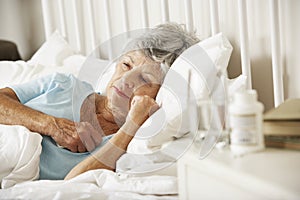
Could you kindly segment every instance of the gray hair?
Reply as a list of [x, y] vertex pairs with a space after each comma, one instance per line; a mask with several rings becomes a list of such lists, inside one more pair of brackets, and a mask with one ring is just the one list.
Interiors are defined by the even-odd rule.
[[144, 54], [153, 60], [164, 64], [168, 67], [170, 67], [177, 57], [186, 49], [200, 41], [196, 36], [194, 32], [189, 32], [185, 30], [184, 26], [174, 23], [166, 23], [157, 26], [154, 28], [148, 30], [141, 35], [131, 40], [125, 47], [124, 52], [136, 50], [142, 51]]

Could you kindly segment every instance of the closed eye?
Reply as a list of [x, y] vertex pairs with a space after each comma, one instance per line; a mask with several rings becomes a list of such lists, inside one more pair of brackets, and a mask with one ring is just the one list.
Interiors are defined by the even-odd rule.
[[129, 63], [123, 62], [122, 65], [123, 70], [126, 70], [127, 71], [131, 69], [131, 67]]
[[149, 85], [151, 86], [153, 81], [151, 79], [149, 76], [150, 75], [142, 75], [141, 77], [143, 81], [144, 82]]
[[147, 83], [149, 82], [149, 80], [143, 76], [141, 76], [143, 81]]

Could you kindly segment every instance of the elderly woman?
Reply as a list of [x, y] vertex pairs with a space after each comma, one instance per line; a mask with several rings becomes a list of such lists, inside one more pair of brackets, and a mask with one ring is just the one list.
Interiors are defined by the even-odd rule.
[[118, 60], [116, 70], [107, 87], [105, 96], [95, 93], [90, 85], [77, 79], [71, 75], [56, 74], [48, 76], [24, 84], [0, 89], [0, 123], [11, 125], [23, 125], [32, 131], [40, 133], [43, 137], [40, 161], [40, 179], [68, 179], [89, 170], [100, 168], [114, 170], [118, 159], [123, 154], [138, 129], [149, 116], [159, 108], [154, 99], [167, 72], [162, 65], [169, 67], [180, 53], [198, 41], [194, 35], [185, 31], [182, 27], [176, 24], [169, 23], [157, 26], [129, 43], [125, 49], [125, 53]]

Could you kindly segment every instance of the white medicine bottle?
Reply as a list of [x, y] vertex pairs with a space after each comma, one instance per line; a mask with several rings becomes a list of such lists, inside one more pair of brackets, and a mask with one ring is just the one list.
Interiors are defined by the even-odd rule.
[[230, 137], [230, 149], [234, 155], [239, 156], [256, 151], [264, 149], [264, 139], [262, 130], [263, 122], [262, 114], [264, 108], [263, 104], [257, 101], [257, 94], [256, 90], [247, 90], [235, 93], [233, 97], [233, 101], [229, 104], [229, 121], [231, 130]]

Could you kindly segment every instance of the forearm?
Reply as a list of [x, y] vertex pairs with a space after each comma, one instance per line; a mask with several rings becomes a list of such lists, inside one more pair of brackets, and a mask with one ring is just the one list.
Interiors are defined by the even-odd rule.
[[96, 152], [89, 157], [89, 161], [93, 160], [97, 162], [89, 166], [87, 166], [88, 170], [95, 169], [99, 168], [99, 165], [101, 165], [100, 169], [101, 168], [105, 168], [106, 169], [115, 170], [117, 160], [126, 152], [128, 144], [129, 144], [133, 137], [133, 136], [127, 134], [120, 130], [117, 134], [113, 137], [97, 152]]
[[13, 98], [9, 95], [8, 95], [1, 93], [0, 96], [0, 123], [2, 124], [13, 125], [22, 125], [26, 127], [32, 131], [41, 133], [42, 134], [48, 135], [50, 131], [49, 129], [52, 128], [48, 125], [53, 119], [50, 118], [52, 117], [43, 113], [32, 109], [20, 103], [17, 99]]
[[[87, 123], [76, 123], [68, 119], [51, 116], [33, 109], [24, 105], [20, 103], [19, 99], [13, 90], [9, 88], [0, 89], [0, 124], [15, 125], [22, 125], [26, 127], [30, 130], [45, 135], [51, 136], [54, 141], [59, 145], [64, 147], [74, 152], [86, 152], [87, 148], [83, 143], [79, 134], [82, 134], [82, 137], [86, 139], [90, 133], [94, 134], [97, 132]], [[98, 136], [88, 140], [90, 145], [87, 147], [92, 148], [100, 142], [102, 138]]]

